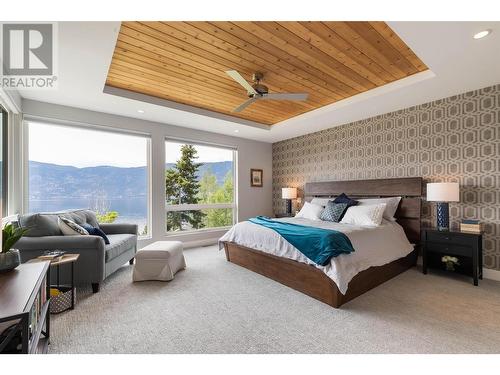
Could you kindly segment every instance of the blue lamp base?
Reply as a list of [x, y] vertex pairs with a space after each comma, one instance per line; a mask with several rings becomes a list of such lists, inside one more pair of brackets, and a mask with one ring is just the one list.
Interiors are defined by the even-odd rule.
[[443, 231], [448, 231], [449, 229], [449, 206], [448, 202], [438, 202], [437, 205], [437, 226], [438, 230]]
[[292, 203], [291, 199], [285, 199], [286, 203], [286, 214], [289, 216], [291, 216], [292, 212]]

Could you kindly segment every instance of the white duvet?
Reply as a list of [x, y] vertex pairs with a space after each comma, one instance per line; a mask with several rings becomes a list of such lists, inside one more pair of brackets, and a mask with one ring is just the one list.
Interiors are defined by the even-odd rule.
[[296, 224], [340, 231], [347, 235], [351, 242], [355, 251], [349, 254], [342, 254], [333, 258], [327, 266], [320, 266], [311, 261], [276, 232], [271, 229], [246, 221], [241, 222], [233, 226], [219, 241], [224, 242], [231, 242], [278, 256], [313, 265], [322, 271], [335, 282], [342, 294], [346, 293], [348, 285], [352, 278], [360, 272], [373, 266], [380, 266], [391, 262], [407, 255], [413, 250], [413, 246], [408, 240], [402, 228], [399, 224], [385, 220], [377, 227], [365, 227], [318, 220], [312, 220], [300, 218], [282, 218], [277, 220]]

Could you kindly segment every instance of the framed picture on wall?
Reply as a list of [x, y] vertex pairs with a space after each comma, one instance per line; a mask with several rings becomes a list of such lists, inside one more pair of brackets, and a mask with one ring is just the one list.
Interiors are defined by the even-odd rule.
[[251, 175], [251, 186], [254, 187], [262, 187], [263, 185], [263, 170], [261, 169], [251, 169], [250, 173]]

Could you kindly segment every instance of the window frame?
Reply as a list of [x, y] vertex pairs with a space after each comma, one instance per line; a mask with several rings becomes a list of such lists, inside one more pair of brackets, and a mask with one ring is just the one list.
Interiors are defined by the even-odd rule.
[[0, 104], [0, 113], [2, 124], [1, 122], [2, 130], [1, 128], [2, 136], [2, 177], [1, 196], [2, 202], [1, 213], [2, 217], [7, 216], [8, 212], [8, 188], [9, 166], [9, 125], [9, 112]]
[[153, 238], [152, 210], [152, 134], [145, 132], [141, 132], [130, 130], [86, 123], [68, 121], [32, 116], [25, 116], [22, 123], [23, 153], [23, 195], [22, 210], [23, 214], [28, 213], [29, 203], [29, 123], [38, 123], [46, 125], [57, 126], [69, 128], [76, 128], [98, 132], [112, 133], [117, 134], [140, 137], [146, 139], [146, 160], [147, 202], [147, 212], [146, 223], [148, 231], [146, 235], [138, 235], [138, 240], [147, 240]]
[[[163, 201], [165, 202], [164, 223], [164, 231], [167, 236], [172, 236], [187, 235], [197, 233], [222, 231], [230, 229], [233, 225], [237, 223], [238, 211], [238, 179], [237, 170], [238, 147], [226, 145], [181, 138], [165, 137], [164, 143], [165, 145], [165, 156], [168, 142], [187, 144], [195, 146], [203, 146], [228, 150], [232, 152], [233, 193], [233, 203], [195, 204], [178, 204], [172, 205], [167, 203], [167, 199], [165, 189], [165, 182], [163, 177]], [[232, 218], [232, 224], [227, 226], [219, 227], [213, 227], [187, 230], [177, 231], [168, 231], [167, 228], [166, 221], [168, 212], [191, 211], [199, 211], [205, 209], [225, 209], [227, 208], [231, 208], [233, 213]]]

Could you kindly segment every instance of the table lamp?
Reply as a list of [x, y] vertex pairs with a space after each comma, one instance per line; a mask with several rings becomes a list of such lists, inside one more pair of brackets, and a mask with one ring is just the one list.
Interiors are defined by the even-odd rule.
[[292, 199], [296, 199], [297, 197], [297, 189], [292, 187], [285, 187], [287, 188], [282, 188], [282, 198], [286, 200], [286, 212], [287, 216], [292, 214]]
[[427, 183], [427, 201], [433, 201], [437, 202], [437, 226], [438, 230], [443, 231], [449, 230], [449, 206], [448, 202], [459, 202], [459, 183], [454, 183], [445, 182], [441, 183]]

